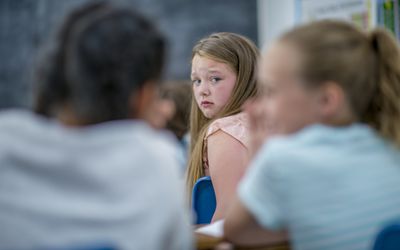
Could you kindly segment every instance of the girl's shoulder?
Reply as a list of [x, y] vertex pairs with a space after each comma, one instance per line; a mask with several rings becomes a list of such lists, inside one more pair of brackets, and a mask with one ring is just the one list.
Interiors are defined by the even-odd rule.
[[220, 130], [221, 130], [239, 141], [247, 148], [249, 144], [249, 118], [247, 114], [243, 112], [237, 114], [217, 119], [211, 123], [205, 136], [205, 140], [210, 136]]

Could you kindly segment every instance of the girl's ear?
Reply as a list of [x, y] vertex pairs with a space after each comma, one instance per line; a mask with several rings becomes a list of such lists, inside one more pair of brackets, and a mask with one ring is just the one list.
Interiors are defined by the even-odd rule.
[[144, 119], [146, 118], [150, 108], [154, 101], [156, 96], [156, 85], [153, 81], [149, 81], [142, 85], [143, 86], [130, 96], [129, 102], [130, 110], [131, 110], [130, 115], [131, 118], [140, 119]]
[[323, 121], [329, 124], [341, 124], [349, 122], [353, 117], [350, 106], [347, 99], [345, 92], [341, 86], [337, 83], [333, 81], [329, 81], [322, 84], [318, 101], [320, 115]]

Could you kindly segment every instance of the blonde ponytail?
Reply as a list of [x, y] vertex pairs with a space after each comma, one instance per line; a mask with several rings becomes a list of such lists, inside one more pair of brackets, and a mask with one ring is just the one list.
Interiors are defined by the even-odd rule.
[[383, 29], [375, 29], [370, 33], [369, 38], [372, 49], [376, 54], [377, 80], [376, 92], [373, 96], [369, 106], [366, 111], [364, 116], [362, 117], [363, 121], [369, 124], [377, 130], [383, 136], [400, 146], [400, 49], [397, 40], [387, 31]]
[[353, 112], [359, 120], [370, 125], [380, 133], [383, 137], [388, 139], [400, 146], [400, 49], [397, 41], [393, 35], [387, 31], [379, 28], [367, 33], [344, 21], [330, 20], [324, 20], [299, 26], [283, 35], [281, 40], [295, 44], [301, 50], [304, 55], [301, 75], [308, 85], [316, 87], [327, 81], [336, 81], [346, 93]]

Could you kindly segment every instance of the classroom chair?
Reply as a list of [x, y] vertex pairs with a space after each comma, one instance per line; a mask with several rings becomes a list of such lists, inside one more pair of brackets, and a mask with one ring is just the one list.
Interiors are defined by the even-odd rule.
[[216, 208], [216, 199], [214, 189], [211, 180], [210, 176], [206, 176], [198, 179], [193, 188], [192, 195], [192, 208], [196, 215], [196, 224], [208, 224], [210, 223]]
[[400, 220], [391, 223], [384, 227], [382, 231], [378, 234], [377, 238], [376, 238], [373, 250], [399, 250], [400, 248]]

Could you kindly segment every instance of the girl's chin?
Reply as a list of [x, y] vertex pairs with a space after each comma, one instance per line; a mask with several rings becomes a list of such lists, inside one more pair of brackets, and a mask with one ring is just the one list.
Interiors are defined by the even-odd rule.
[[206, 118], [211, 119], [214, 117], [214, 114], [213, 114], [209, 112], [203, 112], [203, 114]]

